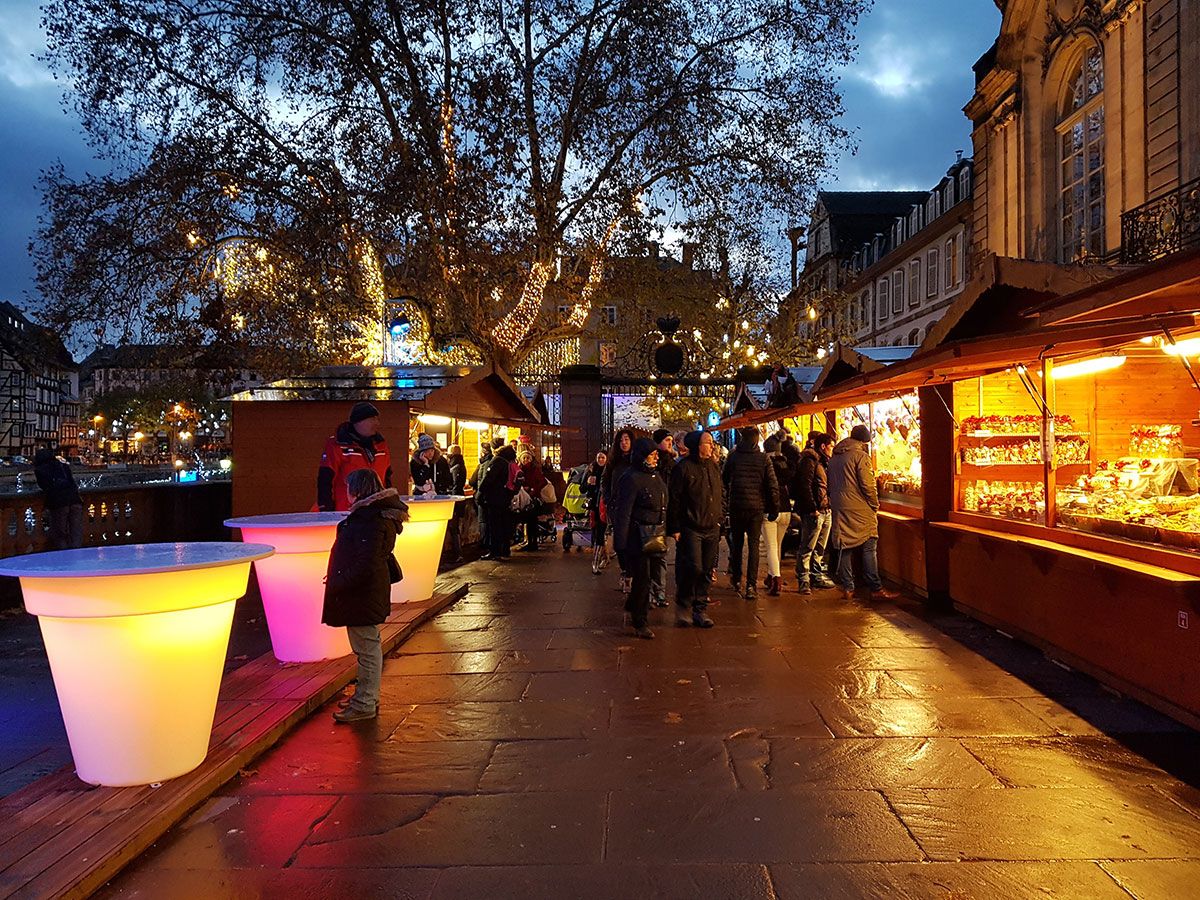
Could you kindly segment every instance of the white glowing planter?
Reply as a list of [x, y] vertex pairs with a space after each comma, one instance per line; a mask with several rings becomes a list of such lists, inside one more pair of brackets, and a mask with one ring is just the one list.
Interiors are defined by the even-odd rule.
[[2, 560], [0, 574], [19, 577], [27, 611], [38, 618], [79, 779], [96, 785], [121, 786], [155, 783], [182, 775], [201, 764], [207, 752], [236, 600], [246, 592], [251, 561], [270, 556], [271, 546], [239, 543], [179, 543], [102, 547], [44, 553]]
[[329, 627], [321, 623], [325, 579], [330, 551], [335, 540], [337, 524], [345, 518], [345, 512], [312, 512], [255, 516], [225, 520], [226, 527], [240, 529], [244, 541], [274, 546], [276, 554], [254, 563], [275, 657], [282, 662], [310, 662], [341, 657], [351, 652], [346, 629]]
[[408, 505], [410, 518], [396, 542], [394, 554], [403, 572], [403, 579], [392, 587], [391, 603], [420, 602], [432, 596], [445, 537], [447, 524], [453, 515], [455, 502], [466, 498], [455, 495], [436, 495], [430, 498], [407, 496], [400, 498]]

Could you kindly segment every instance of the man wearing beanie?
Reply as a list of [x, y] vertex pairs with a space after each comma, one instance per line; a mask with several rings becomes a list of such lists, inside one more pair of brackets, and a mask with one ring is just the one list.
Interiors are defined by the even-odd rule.
[[371, 402], [361, 401], [352, 406], [348, 420], [339, 425], [334, 435], [327, 439], [318, 472], [317, 485], [317, 507], [323, 511], [349, 511], [351, 504], [346, 481], [351, 472], [362, 469], [373, 469], [385, 487], [392, 487], [391, 459], [386, 442], [379, 432], [379, 411]]
[[846, 601], [854, 595], [853, 550], [861, 549], [863, 575], [873, 599], [893, 599], [898, 595], [884, 589], [878, 570], [877, 554], [878, 526], [877, 513], [879, 506], [875, 474], [868, 446], [872, 436], [866, 425], [859, 424], [852, 429], [850, 436], [836, 445], [829, 463], [829, 496], [832, 513], [830, 545], [841, 552], [835, 578]]
[[697, 430], [686, 435], [684, 441], [688, 452], [674, 468], [669, 484], [667, 512], [667, 532], [676, 540], [676, 626], [686, 627], [690, 623], [703, 628], [712, 627], [713, 623], [706, 613], [713, 571], [716, 567], [720, 540], [720, 524], [723, 517], [723, 489], [720, 470], [711, 461], [714, 444], [710, 434]]
[[764, 517], [773, 521], [778, 517], [780, 496], [774, 467], [759, 446], [759, 433], [755, 427], [746, 427], [739, 432], [739, 441], [725, 462], [722, 474], [730, 523], [730, 554], [731, 584], [737, 592], [742, 590], [743, 547], [746, 551], [746, 575], [744, 598], [749, 602], [757, 599], [756, 588], [760, 555], [760, 542]]

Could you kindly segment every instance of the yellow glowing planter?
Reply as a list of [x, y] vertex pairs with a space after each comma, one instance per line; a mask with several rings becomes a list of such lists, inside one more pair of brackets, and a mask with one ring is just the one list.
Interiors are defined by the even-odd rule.
[[445, 537], [447, 524], [453, 515], [455, 502], [466, 498], [454, 495], [436, 495], [428, 499], [410, 496], [400, 498], [408, 505], [410, 518], [396, 542], [394, 554], [403, 572], [403, 580], [392, 586], [392, 603], [420, 602], [432, 596]]
[[38, 616], [78, 776], [93, 785], [122, 786], [152, 783], [183, 775], [200, 764], [207, 752], [236, 599], [245, 594], [251, 561], [269, 556], [274, 550], [266, 545], [227, 543], [175, 543], [91, 548], [29, 555], [0, 562], [0, 574], [19, 577], [27, 611]]
[[325, 579], [330, 551], [335, 539], [337, 525], [347, 514], [343, 512], [315, 512], [256, 516], [226, 520], [226, 527], [239, 528], [245, 541], [273, 546], [276, 554], [254, 563], [274, 652], [277, 659], [287, 662], [309, 662], [341, 657], [351, 652], [346, 629], [326, 626], [321, 623]]

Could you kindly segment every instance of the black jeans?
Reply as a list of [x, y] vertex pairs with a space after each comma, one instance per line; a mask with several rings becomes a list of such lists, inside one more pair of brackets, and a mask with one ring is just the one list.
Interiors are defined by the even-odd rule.
[[54, 550], [82, 548], [83, 544], [83, 506], [79, 504], [73, 504], [66, 506], [49, 510], [49, 549]]
[[489, 525], [489, 518], [486, 507], [477, 500], [476, 505], [479, 523], [480, 539], [480, 546], [484, 552], [490, 552], [492, 548]]
[[511, 551], [511, 541], [513, 530], [512, 514], [510, 510], [498, 505], [488, 506], [487, 519], [491, 553], [497, 557], [508, 556]]
[[748, 543], [745, 548], [747, 557], [745, 572], [746, 577], [745, 586], [748, 589], [756, 586], [758, 576], [763, 515], [760, 511], [752, 515], [746, 516], [737, 515], [731, 516], [731, 574], [734, 581], [741, 581], [743, 547]]
[[683, 529], [676, 544], [675, 575], [677, 592], [676, 603], [683, 608], [690, 608], [695, 613], [703, 612], [707, 607], [713, 569], [716, 565], [719, 553], [720, 531], [719, 527], [707, 532]]
[[625, 606], [625, 611], [630, 613], [632, 625], [636, 627], [644, 627], [647, 623], [650, 598], [650, 557], [642, 552], [640, 533], [635, 524], [627, 538], [624, 554], [629, 567], [628, 572], [632, 577], [632, 584]]

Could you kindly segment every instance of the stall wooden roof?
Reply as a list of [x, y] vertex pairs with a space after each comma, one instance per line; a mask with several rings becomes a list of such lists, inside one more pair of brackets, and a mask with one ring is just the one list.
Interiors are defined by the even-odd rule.
[[492, 364], [475, 367], [397, 366], [345, 366], [325, 367], [314, 373], [285, 379], [235, 394], [228, 399], [238, 402], [326, 400], [341, 401], [406, 401], [412, 411], [441, 414], [457, 418], [518, 427], [533, 427], [548, 431], [563, 430], [558, 426], [542, 423], [538, 412], [504, 370]]
[[1200, 247], [1133, 270], [1124, 272], [1109, 280], [1040, 305], [1029, 312], [1043, 326], [1067, 323], [1092, 322], [1136, 315], [1165, 315], [1200, 311]]

